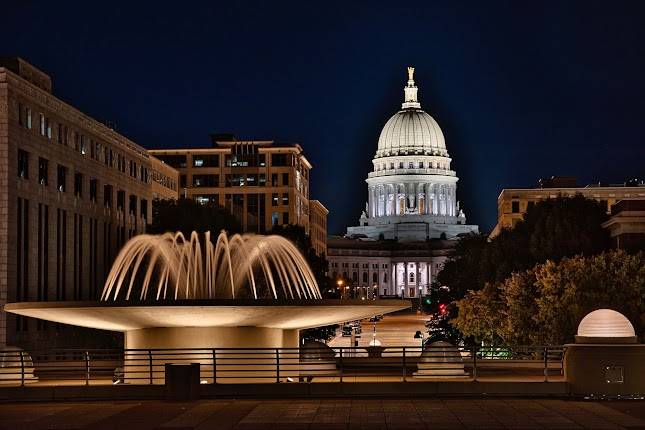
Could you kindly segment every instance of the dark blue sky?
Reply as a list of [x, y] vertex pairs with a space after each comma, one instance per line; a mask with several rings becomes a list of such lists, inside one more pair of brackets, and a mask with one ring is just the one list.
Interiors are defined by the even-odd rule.
[[645, 155], [645, 2], [604, 1], [520, 2], [458, 2], [438, 1], [377, 3], [373, 2], [150, 2], [144, 7], [135, 2], [41, 2], [22, 0], [4, 5], [0, 25], [0, 55], [20, 55], [53, 76], [55, 94], [96, 118], [115, 121], [119, 131], [147, 148], [208, 145], [210, 132], [232, 132], [244, 139], [272, 139], [301, 142], [313, 166], [311, 194], [330, 208], [329, 232], [337, 233], [356, 223], [367, 196], [365, 182], [381, 127], [402, 101], [407, 65], [415, 66], [422, 107], [440, 123], [459, 178], [458, 194], [469, 221], [489, 230], [496, 220], [496, 199], [501, 188], [533, 186], [540, 177], [575, 174], [581, 182], [596, 181], [622, 182], [627, 178], [644, 176]]

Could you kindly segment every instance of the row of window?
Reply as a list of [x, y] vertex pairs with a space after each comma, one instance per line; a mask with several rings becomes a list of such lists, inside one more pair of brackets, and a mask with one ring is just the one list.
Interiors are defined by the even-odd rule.
[[[411, 161], [407, 163], [407, 169], [424, 169], [426, 165], [423, 161], [415, 162]], [[434, 169], [432, 168], [441, 169], [446, 169], [448, 168], [446, 163], [439, 163], [427, 162], [427, 168]], [[386, 163], [376, 164], [376, 170], [379, 171], [388, 169], [388, 165]], [[398, 164], [398, 168], [401, 169], [406, 168], [405, 162], [401, 161]], [[389, 169], [395, 169], [395, 163], [390, 161]]]
[[[18, 177], [29, 181], [29, 166], [30, 154], [26, 151], [18, 149]], [[58, 164], [56, 171], [56, 189], [60, 192], [68, 192], [68, 167]], [[43, 186], [48, 186], [50, 177], [49, 170], [49, 160], [38, 156], [38, 183]], [[83, 173], [79, 172], [74, 172], [73, 180], [74, 188], [74, 196], [78, 198], [84, 198], [85, 192], [85, 177]], [[90, 177], [88, 187], [88, 194], [90, 201], [97, 202], [99, 182], [96, 178]], [[105, 184], [103, 194], [105, 207], [112, 207], [113, 189], [112, 185]], [[117, 209], [124, 210], [125, 206], [125, 191], [119, 190], [117, 193]], [[135, 195], [130, 195], [129, 213], [136, 214], [137, 198]], [[148, 208], [147, 199], [141, 199], [141, 215], [147, 218]]]
[[[225, 177], [225, 187], [266, 186], [266, 174], [227, 174]], [[215, 174], [192, 174], [192, 188], [215, 187], [219, 187], [219, 175]], [[279, 177], [277, 173], [271, 175], [271, 187], [285, 186], [289, 186], [289, 173], [282, 173], [282, 183], [278, 181]], [[180, 175], [180, 188], [187, 188], [187, 175]]]
[[[103, 144], [76, 131], [70, 132], [68, 126], [62, 123], [58, 123], [56, 129], [56, 140], [60, 145], [70, 146], [70, 135], [71, 133], [74, 150], [84, 156], [89, 155], [90, 158], [99, 162], [103, 162], [107, 166], [113, 168], [117, 168], [120, 172], [125, 173], [129, 165], [129, 175], [134, 178], [138, 179], [145, 183], [149, 182], [149, 175], [148, 168], [143, 165], [138, 165], [136, 161], [132, 160], [127, 160], [126, 156], [114, 151], [106, 145]], [[33, 128], [33, 113], [31, 108], [18, 103], [18, 121], [21, 126], [30, 130]], [[52, 121], [42, 113], [38, 113], [38, 130], [40, 135], [50, 140], [53, 140]]]
[[[334, 268], [338, 268], [340, 263], [336, 262], [330, 262], [330, 267]], [[342, 268], [349, 268], [350, 263], [344, 262], [342, 264], [341, 262]], [[352, 263], [350, 268], [359, 268], [360, 263]], [[363, 263], [362, 268], [367, 269], [370, 267], [370, 263]], [[378, 269], [380, 265], [376, 263], [372, 263], [372, 269]], [[384, 263], [382, 263], [380, 268], [386, 269], [388, 268], [388, 264]]]
[[177, 191], [177, 182], [173, 179], [168, 176], [161, 173], [155, 170], [152, 170], [151, 175], [151, 179], [156, 182], [165, 187], [174, 191]]
[[[266, 154], [253, 153], [239, 154], [232, 153], [224, 155], [224, 167], [266, 167]], [[271, 154], [271, 166], [276, 167], [291, 167], [295, 166], [300, 173], [304, 178], [308, 178], [308, 171], [297, 159], [294, 153], [284, 153], [282, 154]], [[220, 166], [220, 159], [219, 154], [192, 154], [192, 167], [197, 168], [212, 168]], [[185, 154], [159, 154], [155, 156], [165, 163], [175, 168], [184, 168], [188, 167], [188, 156]]]

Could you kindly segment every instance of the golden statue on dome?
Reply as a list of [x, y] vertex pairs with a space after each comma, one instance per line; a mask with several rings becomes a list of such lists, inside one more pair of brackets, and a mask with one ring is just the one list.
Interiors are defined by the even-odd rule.
[[413, 76], [415, 68], [410, 66], [408, 66], [407, 69], [408, 75], [408, 79], [411, 81], [413, 81]]

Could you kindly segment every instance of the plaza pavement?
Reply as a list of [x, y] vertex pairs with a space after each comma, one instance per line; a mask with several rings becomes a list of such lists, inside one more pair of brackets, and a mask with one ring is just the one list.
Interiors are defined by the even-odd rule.
[[430, 399], [344, 399], [322, 400], [205, 400], [193, 402], [129, 401], [34, 403], [0, 403], [0, 429], [117, 429], [122, 430], [173, 429], [260, 430], [283, 429], [293, 430], [382, 429], [547, 429], [645, 429], [645, 401], [593, 401], [549, 399], [478, 398], [434, 398]]

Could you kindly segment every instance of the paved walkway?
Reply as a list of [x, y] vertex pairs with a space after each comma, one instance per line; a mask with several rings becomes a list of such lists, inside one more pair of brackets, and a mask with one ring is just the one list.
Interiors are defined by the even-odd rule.
[[24, 403], [0, 404], [0, 429], [138, 429], [217, 429], [264, 430], [279, 429], [298, 430], [379, 429], [459, 429], [463, 428], [482, 429], [645, 429], [645, 401], [594, 402], [550, 399], [518, 399], [500, 398], [492, 399], [345, 399], [323, 400], [204, 400], [196, 402], [130, 401], [58, 403]]

